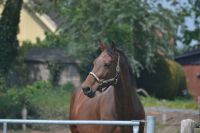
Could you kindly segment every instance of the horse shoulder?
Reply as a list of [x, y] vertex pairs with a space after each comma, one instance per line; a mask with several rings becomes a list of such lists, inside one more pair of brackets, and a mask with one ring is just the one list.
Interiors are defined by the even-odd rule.
[[99, 110], [100, 108], [100, 119], [105, 120], [113, 120], [117, 119], [115, 104], [114, 89], [114, 87], [112, 86], [110, 86], [109, 89], [106, 90], [101, 97], [99, 105], [100, 106]]

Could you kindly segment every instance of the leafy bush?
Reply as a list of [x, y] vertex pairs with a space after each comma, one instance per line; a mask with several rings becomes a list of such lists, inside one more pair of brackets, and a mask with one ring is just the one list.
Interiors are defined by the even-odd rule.
[[0, 96], [0, 104], [1, 102], [0, 111], [0, 117], [3, 118], [10, 118], [8, 117], [15, 118], [20, 118], [21, 114], [21, 110], [23, 106], [27, 106], [28, 108], [28, 109], [32, 110], [31, 99], [37, 91], [41, 89], [45, 89], [46, 87], [46, 83], [38, 82], [33, 85], [29, 85], [22, 88], [15, 88], [15, 87], [7, 89], [7, 91]]
[[16, 96], [17, 94], [14, 88], [13, 89], [8, 91], [4, 94], [1, 94], [0, 97], [0, 118], [19, 118], [20, 116], [20, 111], [19, 111], [21, 107], [20, 106], [18, 102], [18, 100], [16, 100]]
[[38, 81], [32, 85], [28, 85], [22, 88], [11, 88], [7, 90], [7, 92], [0, 95], [0, 118], [21, 118], [21, 111], [24, 106], [26, 106], [28, 110], [28, 118], [44, 118], [48, 119], [52, 118], [65, 118], [67, 117], [71, 91], [73, 86], [72, 83], [66, 84], [66, 86], [64, 87], [53, 87], [51, 83], [42, 81]]
[[60, 89], [68, 92], [72, 92], [72, 91], [74, 88], [74, 84], [71, 82], [69, 82], [64, 85], [60, 86]]
[[184, 72], [181, 66], [175, 62], [171, 60], [159, 60], [156, 64], [155, 71], [153, 72], [148, 72], [147, 70], [143, 70], [141, 73], [141, 77], [137, 79], [138, 87], [146, 89], [148, 92], [149, 93], [159, 98], [172, 99], [173, 99], [177, 96], [178, 96], [182, 95], [182, 91], [186, 89], [186, 81], [185, 77]]
[[5, 77], [4, 77], [0, 75], [0, 96], [1, 94], [1, 93], [5, 91], [6, 89], [6, 85], [5, 87], [6, 83]]

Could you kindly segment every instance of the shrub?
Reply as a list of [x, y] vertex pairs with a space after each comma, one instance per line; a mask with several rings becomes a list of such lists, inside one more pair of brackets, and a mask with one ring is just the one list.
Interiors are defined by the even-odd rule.
[[20, 108], [17, 98], [17, 93], [16, 89], [12, 88], [14, 89], [7, 91], [7, 92], [0, 95], [0, 118], [19, 118], [20, 116]]
[[6, 82], [5, 77], [4, 77], [0, 75], [0, 96], [2, 92], [3, 93], [6, 89]]
[[69, 82], [67, 83], [59, 88], [61, 88], [61, 89], [71, 93], [74, 88], [74, 84], [71, 82]]
[[178, 96], [182, 95], [182, 91], [185, 89], [186, 89], [186, 82], [184, 72], [181, 66], [175, 62], [174, 61], [165, 59], [166, 60], [160, 59], [156, 64], [155, 71], [153, 72], [149, 72], [146, 70], [141, 71], [141, 75], [140, 78], [137, 79], [138, 87], [146, 89], [150, 94], [155, 96], [158, 98], [173, 99], [177, 96]]
[[34, 95], [35, 93], [41, 89], [47, 89], [45, 88], [49, 85], [47, 83], [39, 82], [36, 83], [32, 85], [28, 85], [22, 88], [17, 88], [15, 87], [7, 89], [7, 91], [3, 93], [0, 97], [0, 105], [1, 103], [0, 110], [0, 117], [3, 118], [21, 118], [21, 109], [24, 107], [22, 106], [27, 106], [29, 112], [35, 112], [34, 109], [34, 108], [31, 103], [31, 99]]
[[71, 83], [67, 84], [64, 90], [64, 87], [53, 87], [51, 83], [42, 81], [38, 81], [32, 85], [28, 85], [24, 87], [20, 88], [10, 88], [4, 93], [0, 95], [0, 118], [21, 118], [21, 111], [24, 105], [25, 107], [26, 105], [28, 112], [28, 118], [35, 118], [33, 119], [40, 118], [44, 118], [48, 119], [52, 118], [62, 118], [62, 119], [67, 117], [71, 91], [72, 87]]

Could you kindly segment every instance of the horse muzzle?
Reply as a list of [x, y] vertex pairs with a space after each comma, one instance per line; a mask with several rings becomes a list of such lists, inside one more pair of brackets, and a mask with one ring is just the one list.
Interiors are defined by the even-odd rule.
[[86, 88], [82, 88], [84, 94], [90, 98], [93, 98], [95, 96], [95, 92], [89, 87], [84, 87]]

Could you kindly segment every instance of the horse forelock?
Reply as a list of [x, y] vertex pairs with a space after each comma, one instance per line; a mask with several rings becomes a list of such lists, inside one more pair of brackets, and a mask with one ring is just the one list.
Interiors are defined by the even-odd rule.
[[113, 57], [113, 55], [114, 53], [112, 48], [107, 48], [107, 50], [106, 50], [108, 55], [112, 57]]

